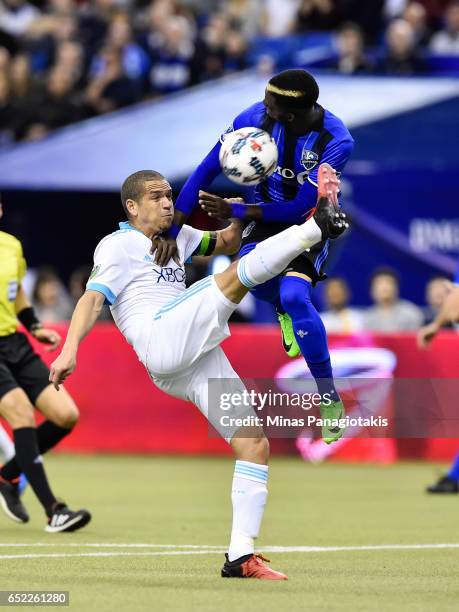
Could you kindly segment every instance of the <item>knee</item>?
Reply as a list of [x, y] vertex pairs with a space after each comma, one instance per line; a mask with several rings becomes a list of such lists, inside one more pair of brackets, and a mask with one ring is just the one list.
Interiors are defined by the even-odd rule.
[[2, 398], [2, 415], [6, 419], [13, 430], [24, 427], [35, 427], [35, 422], [34, 407], [25, 396], [23, 397]]
[[73, 429], [77, 423], [79, 418], [79, 411], [76, 405], [72, 402], [68, 402], [59, 412], [55, 414], [54, 418], [52, 420], [57, 426], [67, 429]]
[[307, 291], [295, 284], [295, 285], [286, 284], [281, 288], [280, 299], [282, 307], [289, 314], [293, 313], [294, 315], [300, 308], [303, 314], [307, 309], [307, 306], [310, 301]]

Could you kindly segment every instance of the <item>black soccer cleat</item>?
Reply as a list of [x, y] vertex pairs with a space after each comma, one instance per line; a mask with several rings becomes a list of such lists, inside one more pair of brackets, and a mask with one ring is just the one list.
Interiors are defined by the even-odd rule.
[[447, 474], [439, 479], [436, 483], [427, 487], [425, 492], [432, 493], [443, 494], [447, 493], [451, 494], [459, 494], [459, 481], [450, 478]]
[[314, 219], [321, 230], [323, 239], [334, 239], [340, 236], [349, 226], [346, 214], [341, 211], [338, 201], [339, 187], [340, 183], [333, 168], [329, 164], [325, 163], [319, 167], [318, 176], [318, 199], [316, 207], [313, 214]]
[[71, 511], [63, 502], [57, 502], [53, 508], [52, 514], [49, 518], [48, 523], [45, 528], [45, 531], [50, 533], [65, 532], [71, 532], [80, 529], [89, 523], [91, 519], [91, 514], [86, 510]]
[[19, 523], [27, 523], [29, 520], [29, 516], [20, 498], [19, 484], [7, 481], [1, 478], [0, 479], [0, 505], [7, 516], [12, 520]]

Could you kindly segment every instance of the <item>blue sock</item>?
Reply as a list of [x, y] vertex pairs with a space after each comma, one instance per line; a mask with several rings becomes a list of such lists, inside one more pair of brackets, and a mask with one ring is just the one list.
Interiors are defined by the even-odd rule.
[[293, 276], [284, 276], [281, 282], [280, 291], [280, 299], [282, 307], [291, 317], [296, 338], [310, 371], [315, 380], [320, 394], [329, 393], [334, 402], [340, 399], [334, 385], [333, 376], [325, 328], [319, 315], [311, 300], [311, 283], [301, 278]]
[[459, 453], [458, 453], [455, 458], [452, 466], [448, 473], [449, 477], [454, 480], [459, 481]]

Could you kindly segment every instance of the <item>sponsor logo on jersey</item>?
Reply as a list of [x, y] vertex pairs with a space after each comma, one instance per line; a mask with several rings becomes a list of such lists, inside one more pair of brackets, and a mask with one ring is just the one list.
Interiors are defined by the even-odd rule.
[[179, 268], [166, 267], [162, 268], [153, 268], [153, 271], [156, 276], [156, 283], [159, 283], [162, 279], [162, 281], [172, 283], [181, 283], [185, 281], [185, 272], [184, 268]]
[[8, 287], [7, 291], [8, 299], [10, 302], [14, 302], [16, 299], [18, 291], [18, 285], [17, 281], [12, 281], [8, 283]]
[[303, 147], [301, 161], [301, 163], [308, 173], [309, 173], [317, 166], [319, 162], [319, 158], [318, 154], [314, 152]]
[[279, 166], [275, 169], [275, 173], [280, 175], [286, 179], [296, 179], [300, 185], [304, 184], [308, 177], [310, 172], [308, 171], [304, 171], [296, 175], [292, 169], [288, 168], [283, 168]]

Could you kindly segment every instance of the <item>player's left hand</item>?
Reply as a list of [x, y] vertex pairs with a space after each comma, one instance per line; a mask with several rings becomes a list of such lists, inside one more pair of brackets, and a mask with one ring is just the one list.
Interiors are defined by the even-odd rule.
[[244, 203], [243, 198], [222, 198], [216, 195], [203, 191], [199, 191], [199, 204], [204, 211], [211, 217], [221, 219], [228, 219], [232, 217], [232, 210], [231, 203]]
[[46, 349], [48, 351], [55, 351], [60, 344], [62, 340], [60, 335], [57, 331], [45, 328], [41, 328], [36, 330], [32, 333], [33, 337], [37, 339], [41, 343], [49, 345]]
[[434, 339], [437, 334], [439, 330], [438, 324], [434, 320], [433, 322], [423, 327], [418, 331], [417, 336], [417, 343], [419, 348], [426, 348], [430, 342]]
[[57, 391], [59, 387], [64, 381], [76, 368], [76, 355], [65, 353], [65, 346], [63, 351], [51, 365], [50, 370], [49, 380], [54, 386]]

